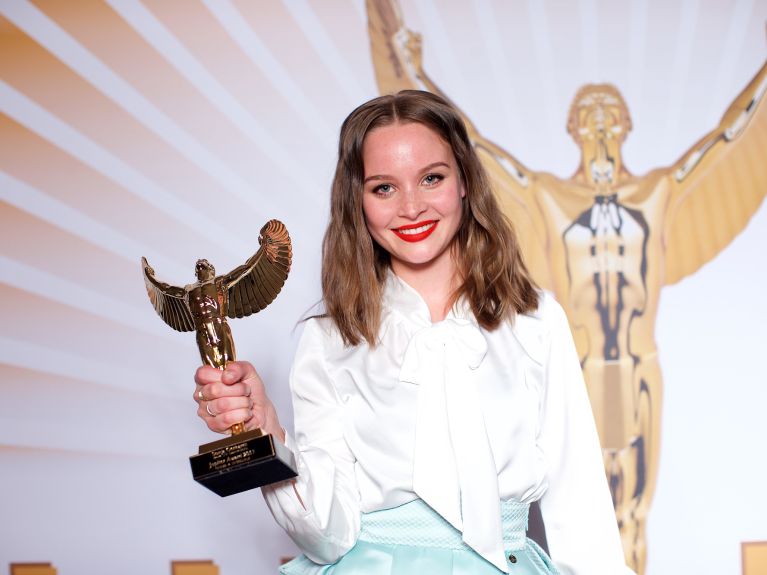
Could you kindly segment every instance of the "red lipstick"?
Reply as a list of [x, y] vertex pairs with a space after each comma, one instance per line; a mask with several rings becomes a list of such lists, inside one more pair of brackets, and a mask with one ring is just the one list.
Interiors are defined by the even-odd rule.
[[436, 220], [428, 220], [409, 225], [403, 226], [392, 230], [400, 239], [412, 243], [422, 241], [431, 235], [437, 227], [438, 221]]

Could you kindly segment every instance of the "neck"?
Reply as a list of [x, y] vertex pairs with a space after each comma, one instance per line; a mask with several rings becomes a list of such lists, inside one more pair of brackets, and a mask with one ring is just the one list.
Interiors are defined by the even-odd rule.
[[573, 178], [592, 187], [598, 187], [609, 189], [619, 185], [628, 175], [622, 163], [620, 149], [612, 149], [612, 156], [606, 146], [600, 144], [595, 150], [591, 150], [587, 156], [582, 148], [579, 169]]
[[441, 257], [436, 260], [423, 265], [412, 265], [392, 260], [392, 271], [410, 286], [417, 291], [427, 304], [430, 311], [431, 319], [434, 323], [444, 320], [453, 302], [451, 297], [458, 284], [457, 269], [452, 256], [447, 250]]

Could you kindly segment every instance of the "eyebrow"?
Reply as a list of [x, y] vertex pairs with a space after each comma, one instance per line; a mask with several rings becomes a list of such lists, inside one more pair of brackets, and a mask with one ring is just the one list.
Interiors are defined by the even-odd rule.
[[[450, 168], [450, 167], [447, 163], [442, 161], [438, 161], [433, 163], [426, 166], [421, 169], [421, 173], [427, 172], [437, 167], [441, 167]], [[363, 185], [369, 181], [376, 180], [376, 181], [393, 179], [391, 176], [383, 174], [376, 175], [371, 175], [364, 179]]]

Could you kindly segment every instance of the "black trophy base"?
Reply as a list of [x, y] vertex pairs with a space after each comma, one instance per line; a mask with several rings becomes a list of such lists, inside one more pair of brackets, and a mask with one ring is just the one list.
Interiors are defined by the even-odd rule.
[[270, 435], [261, 435], [259, 429], [231, 436], [200, 446], [198, 454], [190, 457], [190, 462], [194, 479], [201, 484], [222, 497], [289, 479], [297, 476], [295, 460], [292, 452]]

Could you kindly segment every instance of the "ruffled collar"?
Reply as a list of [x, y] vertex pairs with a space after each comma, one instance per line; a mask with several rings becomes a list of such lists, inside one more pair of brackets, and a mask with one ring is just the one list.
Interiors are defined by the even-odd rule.
[[[425, 301], [415, 289], [389, 270], [385, 283], [383, 297], [383, 314], [396, 316], [396, 323], [404, 323], [410, 336], [421, 328], [433, 326], [429, 309]], [[541, 320], [541, 309], [526, 314], [519, 314], [514, 317], [511, 330], [527, 355], [538, 365], [542, 364], [544, 353], [544, 326]], [[480, 328], [467, 300], [461, 298], [452, 307], [443, 321], [452, 320], [465, 320]], [[380, 336], [383, 340], [386, 330], [391, 322], [384, 319]], [[545, 294], [541, 291], [538, 296], [541, 302], [547, 301]]]
[[[383, 299], [384, 313], [390, 311], [398, 314], [419, 327], [428, 327], [433, 325], [428, 305], [418, 292], [393, 272], [389, 269], [385, 282], [383, 293]], [[454, 319], [465, 320], [479, 326], [469, 304], [465, 299], [461, 298], [450, 308], [444, 321]]]

